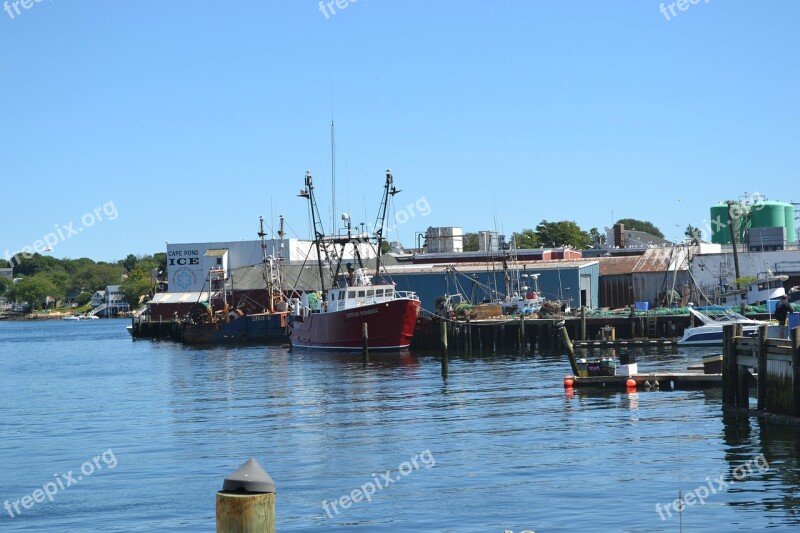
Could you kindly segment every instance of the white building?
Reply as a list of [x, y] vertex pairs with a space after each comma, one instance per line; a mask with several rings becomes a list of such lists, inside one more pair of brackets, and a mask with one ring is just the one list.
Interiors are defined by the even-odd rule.
[[[208, 289], [207, 284], [209, 269], [222, 269], [224, 279], [228, 279], [232, 270], [261, 264], [263, 260], [262, 244], [260, 240], [244, 241], [197, 243], [167, 243], [167, 272], [169, 284], [169, 292], [198, 292]], [[271, 239], [265, 241], [267, 255], [282, 259], [285, 265], [317, 265], [317, 253], [313, 241], [294, 239]], [[370, 244], [360, 243], [359, 252], [364, 259], [376, 258], [376, 252]], [[352, 246], [345, 250], [344, 260], [353, 259]]]

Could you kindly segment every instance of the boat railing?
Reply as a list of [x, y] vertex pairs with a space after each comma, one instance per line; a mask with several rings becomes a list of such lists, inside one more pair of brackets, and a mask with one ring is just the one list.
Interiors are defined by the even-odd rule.
[[419, 300], [419, 298], [414, 291], [399, 291], [395, 290], [394, 295], [395, 293], [395, 299], [402, 299]]

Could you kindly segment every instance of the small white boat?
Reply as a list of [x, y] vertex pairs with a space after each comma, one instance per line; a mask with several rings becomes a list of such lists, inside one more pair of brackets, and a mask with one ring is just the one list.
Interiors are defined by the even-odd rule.
[[77, 315], [71, 315], [63, 317], [62, 316], [62, 320], [77, 321], [81, 320], [81, 315], [79, 314], [75, 314]]
[[756, 336], [760, 326], [769, 324], [767, 322], [749, 319], [731, 310], [726, 310], [723, 317], [715, 319], [711, 318], [703, 314], [689, 306], [690, 313], [701, 322], [701, 326], [690, 327], [685, 330], [683, 336], [678, 342], [679, 345], [692, 346], [716, 345], [721, 346], [723, 343], [723, 326], [733, 324], [741, 324], [743, 327], [743, 332], [744, 336]]

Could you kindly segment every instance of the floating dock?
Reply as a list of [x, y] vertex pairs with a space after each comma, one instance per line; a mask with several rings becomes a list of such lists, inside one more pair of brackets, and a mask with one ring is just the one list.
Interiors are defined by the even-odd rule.
[[636, 390], [664, 390], [687, 389], [705, 389], [722, 387], [722, 374], [706, 374], [695, 372], [657, 372], [653, 373], [640, 373], [629, 376], [620, 375], [606, 376], [573, 377], [573, 388], [616, 388], [626, 391], [628, 380], [633, 379], [636, 383]]
[[619, 340], [604, 340], [582, 341], [573, 341], [574, 346], [582, 348], [615, 348], [638, 347], [671, 347], [676, 346], [677, 342], [675, 339], [665, 339], [641, 339]]

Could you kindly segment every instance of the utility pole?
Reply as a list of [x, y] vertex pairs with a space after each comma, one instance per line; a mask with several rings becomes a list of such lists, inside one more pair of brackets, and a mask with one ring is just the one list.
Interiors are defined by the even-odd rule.
[[729, 224], [729, 229], [731, 237], [731, 243], [733, 247], [734, 264], [737, 290], [741, 290], [739, 279], [740, 279], [740, 271], [738, 257], [738, 253], [736, 237], [736, 225], [734, 221], [740, 217], [738, 216], [734, 216], [734, 210], [735, 202], [729, 200], [726, 202], [728, 206]]

